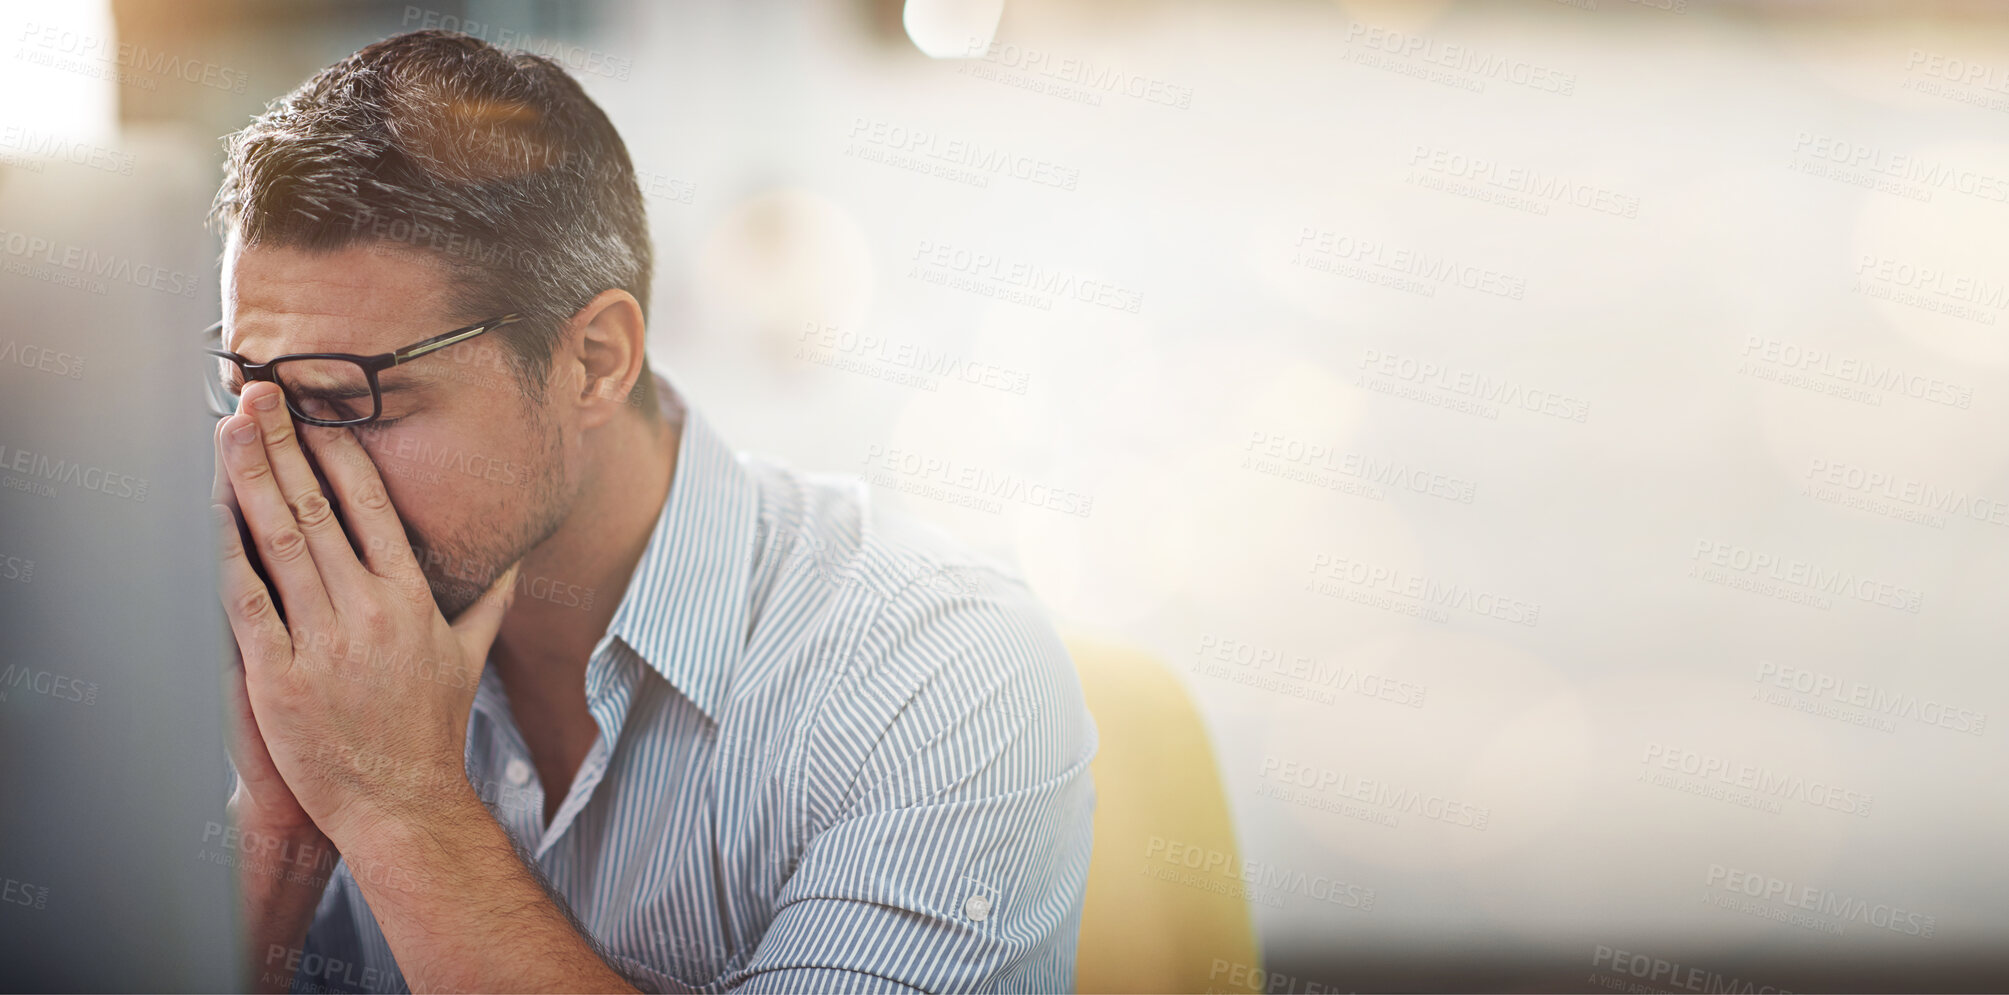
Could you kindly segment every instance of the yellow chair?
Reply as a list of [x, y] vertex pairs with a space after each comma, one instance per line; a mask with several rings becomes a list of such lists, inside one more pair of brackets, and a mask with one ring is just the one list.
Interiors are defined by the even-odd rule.
[[1137, 652], [1070, 638], [1068, 643], [1101, 743], [1091, 767], [1098, 799], [1093, 821], [1094, 841], [1076, 962], [1077, 992], [1259, 992], [1260, 958], [1240, 877], [1241, 861], [1208, 735], [1180, 682], [1153, 659]]

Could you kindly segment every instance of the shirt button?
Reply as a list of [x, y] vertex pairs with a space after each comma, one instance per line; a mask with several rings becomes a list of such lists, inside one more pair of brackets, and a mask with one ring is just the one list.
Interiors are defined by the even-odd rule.
[[520, 787], [528, 783], [531, 775], [530, 766], [523, 760], [519, 758], [511, 758], [505, 766], [505, 777], [510, 784]]
[[963, 911], [966, 917], [972, 920], [981, 922], [987, 918], [991, 908], [989, 900], [981, 895], [972, 895], [964, 902]]

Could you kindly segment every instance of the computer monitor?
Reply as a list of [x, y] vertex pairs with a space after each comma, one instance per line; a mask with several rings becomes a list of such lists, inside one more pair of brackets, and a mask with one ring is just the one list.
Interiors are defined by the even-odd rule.
[[210, 502], [212, 426], [199, 392], [198, 331], [216, 315], [215, 251], [203, 229], [192, 170], [150, 165], [201, 160], [201, 147], [175, 143], [140, 150], [131, 174], [64, 161], [0, 164], [0, 609], [0, 990], [242, 990], [232, 848], [224, 807], [230, 785], [221, 684], [228, 639], [216, 597]]

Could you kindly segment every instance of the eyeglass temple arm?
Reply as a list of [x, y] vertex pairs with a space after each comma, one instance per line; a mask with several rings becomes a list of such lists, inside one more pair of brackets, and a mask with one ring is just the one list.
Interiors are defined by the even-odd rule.
[[420, 342], [392, 354], [392, 365], [400, 364], [465, 340], [495, 328], [521, 320], [521, 314], [514, 313], [446, 333]]

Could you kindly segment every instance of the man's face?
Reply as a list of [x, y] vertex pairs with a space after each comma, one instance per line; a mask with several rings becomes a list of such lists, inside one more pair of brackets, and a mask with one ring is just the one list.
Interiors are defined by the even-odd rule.
[[[500, 572], [552, 534], [564, 519], [576, 492], [576, 474], [567, 467], [564, 425], [548, 403], [563, 392], [547, 376], [542, 401], [523, 394], [517, 355], [492, 331], [379, 373], [384, 408], [379, 422], [356, 427], [356, 436], [375, 463], [444, 615], [451, 619], [474, 602]], [[418, 255], [364, 245], [326, 252], [267, 246], [244, 248], [234, 237], [227, 246], [224, 269], [225, 348], [256, 363], [289, 353], [381, 354], [494, 315], [463, 316], [446, 313], [447, 282], [440, 268]], [[219, 374], [234, 382], [235, 366], [219, 359]]]

